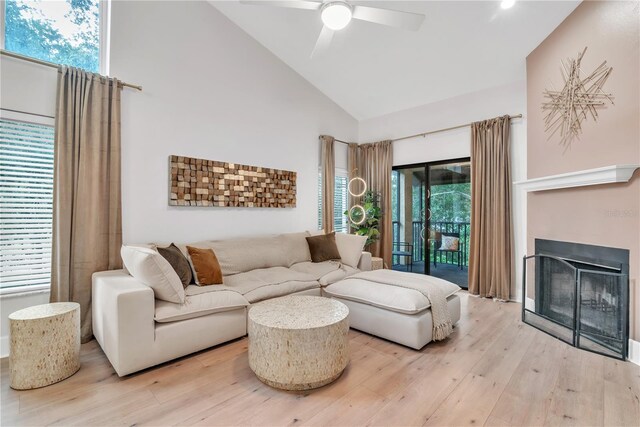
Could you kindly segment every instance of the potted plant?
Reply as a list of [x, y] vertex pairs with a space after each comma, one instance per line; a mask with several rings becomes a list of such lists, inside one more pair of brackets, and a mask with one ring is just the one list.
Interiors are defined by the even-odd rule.
[[352, 207], [350, 210], [346, 210], [344, 213], [348, 218], [351, 228], [356, 235], [366, 236], [367, 238], [365, 245], [367, 247], [373, 243], [377, 242], [380, 238], [379, 226], [382, 215], [382, 211], [380, 207], [380, 193], [368, 189], [364, 194], [360, 205], [362, 209]]

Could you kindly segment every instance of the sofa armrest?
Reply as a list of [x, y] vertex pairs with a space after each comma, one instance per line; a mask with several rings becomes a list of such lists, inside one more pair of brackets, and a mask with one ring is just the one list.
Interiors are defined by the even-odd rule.
[[363, 251], [360, 260], [358, 264], [358, 269], [362, 271], [370, 271], [372, 268], [372, 256], [370, 252]]
[[119, 376], [126, 375], [137, 370], [143, 365], [146, 358], [146, 353], [153, 347], [155, 336], [155, 326], [154, 322], [155, 302], [153, 290], [140, 282], [123, 270], [96, 272], [92, 277], [92, 323], [94, 335]]

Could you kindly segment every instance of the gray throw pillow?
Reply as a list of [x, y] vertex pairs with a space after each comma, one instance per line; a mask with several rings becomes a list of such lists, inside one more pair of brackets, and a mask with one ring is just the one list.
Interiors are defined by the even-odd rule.
[[163, 248], [157, 246], [157, 250], [160, 255], [165, 258], [175, 271], [185, 288], [193, 282], [193, 274], [189, 263], [187, 259], [176, 245], [172, 243], [170, 246]]
[[317, 263], [332, 260], [338, 260], [342, 259], [338, 250], [335, 238], [335, 232], [332, 233], [310, 237], [306, 237], [311, 256], [312, 262]]

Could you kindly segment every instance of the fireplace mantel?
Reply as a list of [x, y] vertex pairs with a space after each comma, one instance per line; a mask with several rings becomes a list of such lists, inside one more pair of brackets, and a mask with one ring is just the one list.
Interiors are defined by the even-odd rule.
[[585, 186], [628, 182], [636, 169], [640, 168], [640, 165], [614, 165], [604, 167], [548, 176], [515, 182], [513, 182], [526, 192], [533, 192]]

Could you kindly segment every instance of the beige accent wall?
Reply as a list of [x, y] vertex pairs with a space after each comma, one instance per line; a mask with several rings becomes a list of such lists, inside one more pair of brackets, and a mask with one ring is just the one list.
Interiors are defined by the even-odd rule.
[[[527, 139], [528, 179], [617, 164], [640, 164], [640, 2], [605, 2], [585, 1], [548, 37], [527, 58], [527, 104], [528, 118]], [[533, 193], [528, 194], [527, 225], [528, 252], [533, 254], [535, 237], [630, 249], [631, 325], [630, 338], [640, 342], [640, 169], [629, 183], [604, 185]], [[615, 96], [615, 105], [602, 110], [597, 122], [589, 120], [584, 123], [582, 136], [566, 152], [558, 143], [557, 137], [547, 142], [541, 108], [544, 88], [561, 88], [560, 60], [576, 56], [586, 45], [588, 49], [582, 63], [583, 70], [588, 74], [604, 60], [614, 69], [604, 88]]]

